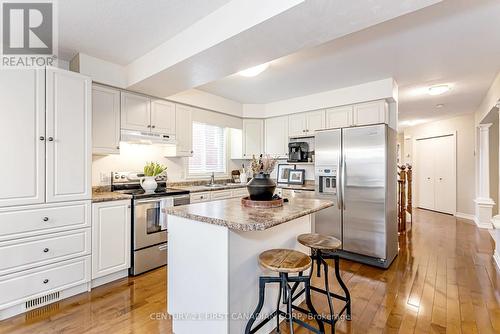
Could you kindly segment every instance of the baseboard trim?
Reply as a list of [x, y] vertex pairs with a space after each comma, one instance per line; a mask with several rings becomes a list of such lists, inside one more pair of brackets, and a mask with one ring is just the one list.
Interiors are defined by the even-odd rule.
[[469, 214], [458, 212], [456, 212], [455, 215], [458, 218], [470, 220], [474, 222], [476, 222], [476, 218], [473, 214]]
[[496, 265], [496, 268], [499, 272], [500, 270], [500, 255], [495, 249], [493, 256], [494, 261]]
[[485, 229], [492, 229], [493, 227], [494, 226], [490, 223], [481, 223], [477, 217], [475, 217], [474, 220], [475, 223], [478, 228]]
[[127, 277], [129, 273], [128, 274], [128, 269], [124, 269], [124, 270], [119, 271], [105, 276], [93, 279], [92, 279], [91, 283], [91, 287], [94, 288], [111, 282], [117, 280]]

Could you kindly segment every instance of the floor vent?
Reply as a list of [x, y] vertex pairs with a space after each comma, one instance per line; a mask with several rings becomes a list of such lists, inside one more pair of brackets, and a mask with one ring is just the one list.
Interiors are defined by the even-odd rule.
[[55, 292], [28, 301], [27, 300], [25, 304], [26, 310], [29, 310], [46, 304], [57, 300], [61, 297], [59, 292]]

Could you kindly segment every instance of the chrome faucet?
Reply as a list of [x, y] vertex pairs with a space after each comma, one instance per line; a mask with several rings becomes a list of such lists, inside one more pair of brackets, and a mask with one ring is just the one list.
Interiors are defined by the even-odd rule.
[[212, 172], [209, 185], [214, 185], [215, 183], [215, 179], [214, 172]]

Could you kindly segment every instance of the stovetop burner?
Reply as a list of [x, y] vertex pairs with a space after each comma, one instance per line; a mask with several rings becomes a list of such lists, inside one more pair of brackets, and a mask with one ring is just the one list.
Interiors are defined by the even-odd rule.
[[143, 175], [137, 172], [112, 172], [111, 191], [132, 195], [134, 199], [156, 197], [167, 196], [184, 195], [189, 194], [189, 191], [180, 189], [171, 188], [167, 187], [166, 180], [166, 176], [160, 176], [156, 178], [158, 186], [154, 193], [145, 193], [145, 192], [140, 185], [140, 180]]
[[189, 191], [185, 190], [177, 189], [172, 188], [158, 187], [155, 191], [154, 193], [145, 193], [145, 192], [142, 188], [136, 189], [132, 189], [114, 190], [112, 191], [119, 192], [125, 194], [129, 194], [133, 196], [133, 198], [145, 198], [154, 197], [169, 196], [189, 194]]

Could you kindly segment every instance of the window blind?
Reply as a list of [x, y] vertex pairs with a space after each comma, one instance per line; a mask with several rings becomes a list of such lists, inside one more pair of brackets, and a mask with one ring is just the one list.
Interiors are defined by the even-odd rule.
[[188, 167], [188, 174], [194, 174], [221, 173], [226, 173], [226, 136], [224, 128], [208, 124], [196, 122], [193, 122], [193, 156], [189, 158]]

